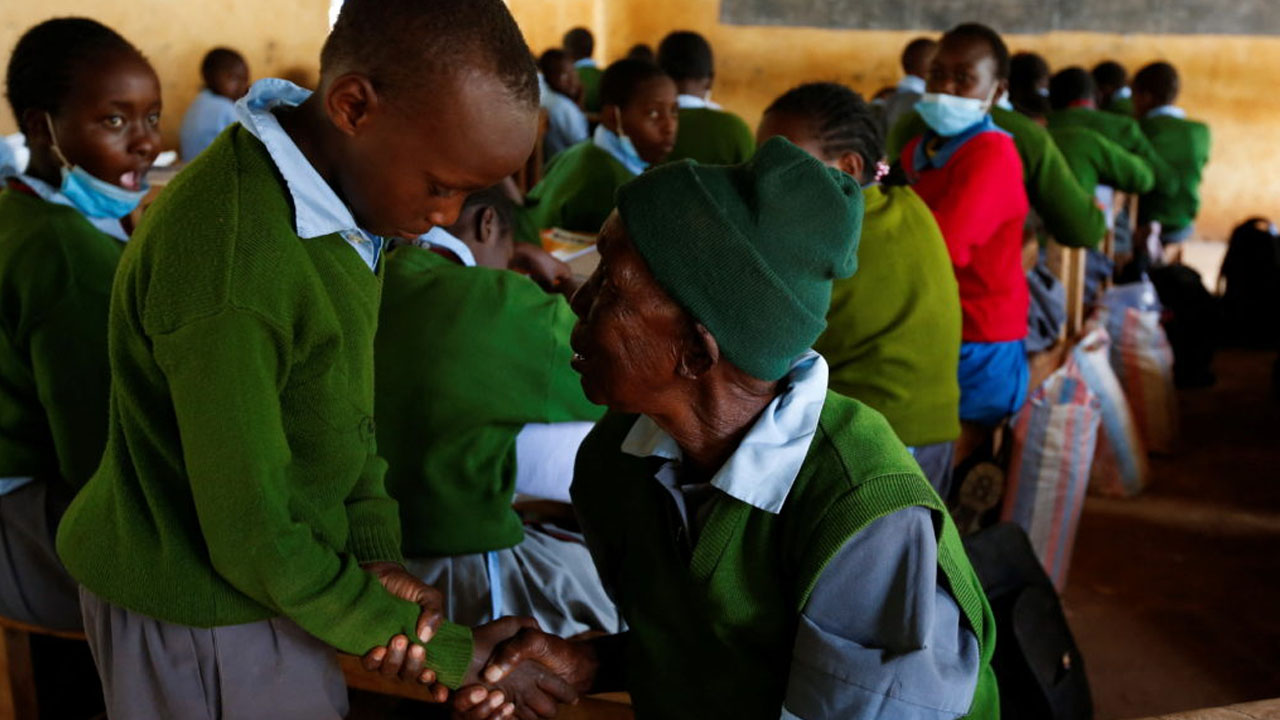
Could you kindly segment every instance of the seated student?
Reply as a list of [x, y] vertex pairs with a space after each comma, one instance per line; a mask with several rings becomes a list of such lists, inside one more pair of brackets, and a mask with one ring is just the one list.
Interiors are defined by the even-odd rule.
[[938, 44], [933, 38], [920, 37], [911, 41], [904, 49], [900, 59], [904, 76], [883, 103], [881, 129], [882, 136], [886, 134], [902, 117], [911, 113], [925, 91], [925, 76]]
[[[676, 140], [679, 113], [674, 82], [661, 70], [650, 64], [635, 60], [621, 60], [609, 66], [601, 80], [602, 114], [592, 140], [580, 143], [562, 152], [547, 166], [543, 179], [530, 191], [526, 207], [527, 225], [538, 231], [553, 227], [579, 232], [596, 233], [614, 206], [614, 194], [620, 185], [668, 156]], [[526, 241], [536, 242], [537, 238], [523, 237]]]
[[796, 87], [775, 100], [766, 110], [757, 135], [759, 142], [780, 134], [828, 165], [847, 173], [863, 186], [865, 210], [858, 252], [859, 271], [855, 276], [834, 281], [826, 329], [813, 345], [830, 366], [830, 389], [863, 402], [885, 415], [900, 440], [910, 448], [930, 482], [944, 499], [948, 493], [955, 439], [959, 436], [957, 373], [961, 320], [958, 290], [947, 247], [930, 210], [910, 187], [879, 185], [881, 168], [885, 169], [882, 136], [871, 108], [854, 91], [835, 83], [814, 83]]
[[1199, 187], [1204, 167], [1208, 160], [1211, 140], [1208, 126], [1200, 122], [1187, 119], [1185, 111], [1174, 104], [1180, 91], [1180, 83], [1176, 69], [1168, 63], [1158, 62], [1147, 65], [1135, 75], [1133, 85], [1133, 105], [1142, 129], [1156, 151], [1167, 161], [1179, 178], [1178, 187], [1174, 192], [1155, 191], [1143, 197], [1139, 204], [1139, 223], [1160, 222], [1160, 240], [1166, 247], [1166, 262], [1179, 262], [1181, 257], [1180, 244], [1194, 235], [1194, 223], [1200, 204]]
[[210, 144], [228, 126], [237, 121], [234, 104], [247, 92], [249, 85], [249, 73], [247, 65], [242, 56], [234, 50], [223, 48], [216, 48], [206, 53], [201, 66], [201, 74], [205, 85], [192, 102], [184, 116], [180, 131], [180, 147], [183, 160], [190, 161]]
[[1043, 106], [1049, 95], [1050, 68], [1046, 60], [1037, 53], [1023, 51], [1015, 54], [1010, 59], [1008, 99], [1014, 110], [1029, 116], [1035, 115]]
[[625, 57], [631, 59], [645, 61], [654, 64], [657, 62], [656, 55], [651, 46], [645, 43], [637, 43], [630, 48]]
[[959, 370], [961, 422], [965, 425], [956, 455], [962, 461], [982, 435], [982, 429], [991, 428], [1020, 408], [1028, 391], [1029, 373], [1023, 341], [1027, 331], [1028, 289], [1021, 265], [1022, 234], [1029, 204], [1022, 184], [1022, 168], [1011, 136], [996, 127], [989, 112], [993, 101], [1005, 88], [1010, 56], [998, 33], [980, 24], [961, 24], [943, 36], [929, 73], [928, 91], [917, 108], [931, 128], [907, 144], [899, 160], [915, 190], [934, 213], [948, 247], [958, 281], [963, 321]]
[[[535, 68], [516, 24], [501, 0], [346, 0], [322, 51], [320, 88], [315, 94], [279, 79], [261, 79], [237, 106], [239, 121], [166, 187], [144, 218], [118, 268], [109, 318], [111, 394], [106, 450], [100, 466], [69, 507], [59, 528], [56, 549], [80, 587], [86, 633], [99, 667], [110, 716], [122, 718], [248, 717], [268, 707], [276, 718], [338, 718], [347, 714], [346, 690], [334, 650], [364, 655], [365, 668], [410, 681], [457, 686], [476, 672], [489, 647], [521, 625], [513, 619], [471, 629], [440, 620], [441, 595], [403, 569], [397, 508], [384, 489], [385, 462], [375, 455], [373, 345], [381, 285], [378, 269], [384, 237], [417, 237], [435, 225], [452, 224], [467, 193], [494, 184], [525, 162], [535, 141], [538, 97]], [[571, 694], [548, 675], [541, 686]]]
[[[1106, 229], [1104, 216], [1091, 195], [1085, 192], [1074, 179], [1069, 166], [1045, 129], [1033, 120], [1013, 110], [996, 106], [989, 111], [997, 127], [1011, 134], [1020, 157], [1026, 194], [1048, 231], [1059, 244], [1071, 247], [1095, 247], [1104, 237]], [[890, 158], [899, 158], [907, 142], [923, 133], [929, 127], [917, 112], [904, 116], [890, 131], [886, 144]]]
[[562, 39], [563, 48], [577, 71], [583, 89], [582, 96], [582, 107], [587, 112], [599, 112], [603, 106], [600, 93], [602, 73], [592, 58], [594, 50], [594, 39], [592, 34], [586, 27], [576, 27], [566, 32]]
[[539, 59], [539, 65], [546, 87], [541, 97], [541, 105], [548, 113], [548, 127], [544, 142], [545, 157], [549, 160], [565, 149], [588, 138], [588, 120], [577, 103], [583, 88], [571, 61], [562, 50], [553, 49], [545, 52]]
[[704, 37], [693, 31], [672, 32], [664, 38], [658, 49], [658, 64], [675, 82], [679, 93], [680, 123], [675, 145], [668, 160], [691, 158], [703, 164], [738, 164], [746, 161], [755, 150], [755, 141], [750, 129], [740, 117], [723, 110], [709, 99], [714, 76], [714, 65], [711, 47]]
[[[920, 718], [995, 717], [998, 700], [989, 661], [995, 639], [991, 612], [946, 510], [884, 418], [870, 407], [827, 390], [827, 363], [809, 348], [821, 331], [833, 280], [854, 272], [862, 204], [858, 183], [777, 137], [762, 144], [751, 162], [736, 168], [677, 163], [655, 169], [619, 189], [619, 207], [600, 233], [601, 266], [575, 298], [574, 362], [588, 396], [611, 407], [580, 450], [571, 493], [592, 553], [630, 628], [627, 633], [574, 643], [529, 629], [498, 650], [484, 677], [493, 681], [524, 658], [548, 662], [581, 690], [628, 689], [638, 718]], [[468, 687], [457, 695], [455, 708], [485, 702], [486, 692]]]
[[375, 412], [379, 448], [388, 462], [387, 490], [399, 503], [406, 568], [445, 593], [448, 619], [470, 626], [508, 615], [534, 617], [543, 629], [561, 635], [618, 630], [617, 611], [605, 593], [585, 545], [562, 535], [523, 525], [511, 506], [514, 491], [566, 500], [578, 446], [604, 409], [588, 402], [570, 365], [569, 335], [575, 320], [565, 298], [546, 293], [528, 278], [506, 269], [513, 257], [514, 206], [497, 188], [470, 195], [455, 225], [437, 229], [389, 254], [375, 346]]
[[1134, 107], [1131, 89], [1128, 85], [1128, 77], [1125, 68], [1116, 61], [1108, 60], [1096, 65], [1092, 71], [1092, 77], [1097, 89], [1097, 106], [1104, 111], [1128, 117], [1134, 117]]

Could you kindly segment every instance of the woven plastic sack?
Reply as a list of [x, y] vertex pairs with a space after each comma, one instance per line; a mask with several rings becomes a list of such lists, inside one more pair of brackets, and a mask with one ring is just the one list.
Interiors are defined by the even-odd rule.
[[1087, 325], [1086, 337], [1073, 352], [1073, 359], [1078, 363], [1081, 375], [1098, 398], [1101, 415], [1101, 422], [1091, 475], [1090, 492], [1108, 497], [1131, 497], [1141, 492], [1147, 484], [1148, 474], [1147, 454], [1127, 399], [1112, 367], [1109, 355], [1110, 340], [1100, 322], [1095, 317]]
[[[1027, 402], [1012, 420], [1013, 439], [1012, 456], [1000, 520], [1018, 524], [1026, 531], [1036, 555], [1059, 592], [1065, 587], [1079, 520], [1088, 486], [1101, 418], [1101, 402], [1086, 382], [1074, 350], [1063, 365], [1031, 392]], [[1105, 331], [1098, 330], [1101, 341], [1105, 343]], [[1081, 345], [1091, 342], [1087, 336]]]
[[1110, 358], [1112, 366], [1128, 399], [1136, 423], [1147, 451], [1166, 454], [1174, 452], [1178, 434], [1177, 398], [1174, 383], [1174, 356], [1161, 322], [1161, 309], [1153, 284], [1145, 277], [1139, 282], [1116, 286], [1105, 292], [1102, 303], [1106, 328], [1113, 341]]

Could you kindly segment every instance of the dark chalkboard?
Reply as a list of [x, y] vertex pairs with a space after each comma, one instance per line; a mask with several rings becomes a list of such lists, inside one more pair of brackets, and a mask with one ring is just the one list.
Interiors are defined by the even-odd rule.
[[1280, 35], [1280, 0], [721, 0], [721, 18], [724, 23], [746, 25], [781, 25], [857, 29], [942, 31], [961, 22], [974, 20], [987, 23], [1003, 33], [1038, 33], [1058, 30], [1124, 33]]

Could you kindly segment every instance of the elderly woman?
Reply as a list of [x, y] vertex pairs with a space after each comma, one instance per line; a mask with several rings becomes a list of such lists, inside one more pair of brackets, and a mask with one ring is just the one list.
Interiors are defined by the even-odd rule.
[[[997, 718], [995, 681], [988, 665], [995, 637], [989, 608], [944, 507], [883, 417], [863, 404], [827, 391], [827, 363], [808, 348], [823, 329], [833, 279], [853, 273], [863, 208], [859, 185], [777, 137], [744, 166], [720, 167], [680, 163], [650, 171], [619, 189], [617, 210], [601, 230], [599, 269], [575, 297], [574, 363], [589, 398], [611, 409], [580, 448], [571, 493], [596, 565], [629, 626], [627, 633], [575, 643], [528, 629], [496, 652], [484, 677], [493, 682], [522, 660], [541, 661], [584, 692], [628, 689], [638, 718]], [[473, 687], [461, 691], [454, 705], [468, 717], [498, 717], [514, 709], [500, 694]]]

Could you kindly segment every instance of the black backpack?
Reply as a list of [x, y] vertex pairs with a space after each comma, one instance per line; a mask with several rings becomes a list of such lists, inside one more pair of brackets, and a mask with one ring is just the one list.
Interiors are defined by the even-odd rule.
[[1090, 720], [1093, 716], [1092, 700], [1082, 657], [1070, 631], [1056, 591], [1035, 555], [1024, 531], [1017, 524], [1001, 523], [963, 538], [963, 544], [991, 605], [996, 622], [996, 643], [992, 664], [999, 688], [1001, 715], [1005, 720]]
[[1257, 348], [1280, 348], [1280, 238], [1274, 225], [1264, 218], [1254, 217], [1234, 229], [1219, 277], [1226, 285], [1222, 300], [1226, 341], [1233, 345]]
[[1150, 269], [1149, 276], [1165, 311], [1163, 323], [1174, 357], [1174, 377], [1177, 387], [1208, 387], [1216, 380], [1211, 368], [1213, 356], [1220, 342], [1221, 312], [1219, 300], [1206, 289], [1198, 272], [1186, 265], [1171, 265]]

